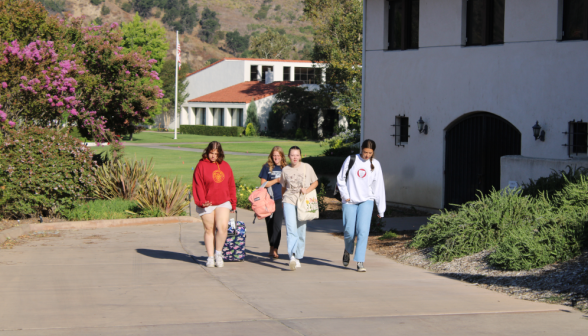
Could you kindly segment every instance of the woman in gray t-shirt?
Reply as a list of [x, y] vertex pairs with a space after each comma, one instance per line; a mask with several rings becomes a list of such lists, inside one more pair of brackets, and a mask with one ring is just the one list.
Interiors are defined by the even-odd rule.
[[287, 239], [288, 251], [290, 259], [290, 269], [294, 271], [297, 268], [301, 267], [299, 260], [303, 258], [305, 246], [306, 226], [306, 221], [299, 221], [297, 217], [297, 209], [296, 204], [300, 195], [309, 193], [318, 186], [318, 179], [312, 167], [308, 164], [301, 162], [301, 151], [299, 147], [294, 146], [290, 148], [288, 155], [291, 163], [282, 169], [280, 180], [282, 187], [284, 215], [287, 229]]

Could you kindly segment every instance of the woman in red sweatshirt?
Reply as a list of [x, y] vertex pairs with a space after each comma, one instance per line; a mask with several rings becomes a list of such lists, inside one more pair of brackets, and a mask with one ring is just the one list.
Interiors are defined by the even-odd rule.
[[221, 144], [216, 141], [212, 141], [207, 147], [202, 154], [202, 158], [197, 165], [193, 177], [193, 194], [197, 212], [200, 216], [204, 225], [205, 232], [204, 237], [205, 244], [208, 256], [206, 267], [213, 267], [223, 267], [223, 259], [220, 251], [224, 245], [227, 235], [229, 216], [229, 212], [234, 212], [236, 209], [236, 188], [232, 170], [228, 163], [224, 160], [224, 155]]

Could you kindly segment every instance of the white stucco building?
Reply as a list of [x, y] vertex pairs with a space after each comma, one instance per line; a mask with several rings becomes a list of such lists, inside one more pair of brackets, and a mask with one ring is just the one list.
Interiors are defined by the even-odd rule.
[[225, 58], [187, 76], [189, 84], [187, 88], [189, 96], [181, 107], [179, 118], [180, 125], [238, 126], [244, 126], [247, 108], [252, 101], [256, 102], [261, 129], [265, 129], [268, 115], [281, 85], [305, 87], [309, 90], [316, 90], [325, 79], [324, 66], [303, 60], [283, 60], [236, 58]]
[[[549, 174], [551, 168], [559, 169], [569, 165], [586, 166], [588, 106], [588, 8], [585, 0], [364, 0], [364, 69], [362, 137], [375, 140], [378, 146], [377, 153], [385, 174], [387, 200], [391, 202], [440, 209], [451, 203], [461, 203], [474, 198], [477, 190], [506, 187], [511, 181], [519, 184]], [[533, 128], [537, 123], [546, 134], [536, 140]], [[421, 118], [424, 122], [423, 132], [419, 133], [417, 121]]]

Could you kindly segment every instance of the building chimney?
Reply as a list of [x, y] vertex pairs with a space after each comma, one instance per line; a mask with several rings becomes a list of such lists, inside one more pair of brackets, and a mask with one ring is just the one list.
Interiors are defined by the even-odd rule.
[[265, 74], [265, 84], [269, 84], [273, 83], [274, 79], [274, 73], [273, 73], [270, 68]]

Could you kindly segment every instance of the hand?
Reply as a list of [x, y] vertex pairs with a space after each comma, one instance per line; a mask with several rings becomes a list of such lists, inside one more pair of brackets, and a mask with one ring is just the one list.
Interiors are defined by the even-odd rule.
[[350, 202], [350, 199], [346, 199], [346, 202]]
[[383, 218], [378, 214], [377, 217], [379, 218]]
[[230, 213], [235, 213], [237, 211], [235, 210], [231, 210]]
[[301, 188], [300, 191], [302, 194], [306, 194], [307, 192], [307, 188]]
[[212, 205], [213, 204], [209, 201], [205, 201], [203, 204], [203, 208], [205, 208]]

